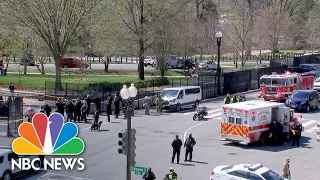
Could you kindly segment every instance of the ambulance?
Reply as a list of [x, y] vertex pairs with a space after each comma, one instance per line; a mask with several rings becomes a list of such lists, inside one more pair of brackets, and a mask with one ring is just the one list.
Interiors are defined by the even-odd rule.
[[235, 142], [240, 144], [247, 145], [254, 142], [259, 142], [259, 144], [263, 145], [269, 137], [269, 124], [276, 119], [278, 123], [281, 119], [284, 124], [284, 132], [289, 133], [290, 128], [295, 122], [299, 122], [298, 119], [293, 117], [293, 112], [287, 107], [282, 103], [264, 101], [262, 100], [255, 100], [251, 101], [241, 102], [239, 103], [222, 105], [221, 118], [221, 140], [226, 141]]

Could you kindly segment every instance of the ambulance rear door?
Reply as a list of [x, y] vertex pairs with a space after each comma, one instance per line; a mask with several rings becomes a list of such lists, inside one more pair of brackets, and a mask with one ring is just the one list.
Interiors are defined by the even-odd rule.
[[283, 121], [283, 126], [284, 132], [289, 132], [290, 118], [290, 109], [287, 107], [279, 107], [279, 119]]

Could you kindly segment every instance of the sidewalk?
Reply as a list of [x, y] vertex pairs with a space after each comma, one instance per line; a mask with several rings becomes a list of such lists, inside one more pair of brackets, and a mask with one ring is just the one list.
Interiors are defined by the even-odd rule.
[[[14, 93], [23, 94], [38, 94], [43, 95], [46, 93], [42, 92], [36, 92], [32, 91], [34, 92], [22, 90], [15, 90]], [[3, 91], [10, 94], [10, 93], [9, 89], [5, 88], [1, 88], [0, 86], [0, 91]]]

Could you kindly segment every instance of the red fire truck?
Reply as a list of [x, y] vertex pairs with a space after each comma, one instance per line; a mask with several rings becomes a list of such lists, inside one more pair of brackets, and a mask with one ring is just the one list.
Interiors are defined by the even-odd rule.
[[282, 101], [286, 99], [296, 90], [302, 90], [313, 89], [314, 87], [314, 76], [309, 74], [300, 74], [287, 72], [283, 74], [272, 73], [271, 75], [264, 75], [260, 78], [259, 82], [260, 86], [260, 95], [257, 97], [263, 98], [266, 100], [271, 100]]

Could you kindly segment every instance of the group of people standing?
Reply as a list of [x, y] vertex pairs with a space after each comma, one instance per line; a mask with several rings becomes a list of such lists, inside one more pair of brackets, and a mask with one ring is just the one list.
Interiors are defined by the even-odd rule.
[[280, 120], [280, 122], [276, 122], [278, 121], [274, 120], [270, 123], [269, 128], [269, 137], [271, 141], [271, 144], [275, 145], [278, 144], [283, 145], [288, 139], [288, 135], [292, 140], [292, 146], [298, 146], [299, 148], [299, 141], [301, 134], [302, 129], [301, 124], [300, 126], [298, 122], [296, 122], [290, 127], [289, 134], [284, 129], [284, 128], [283, 120]]
[[[146, 95], [144, 99], [143, 106], [145, 109], [145, 115], [150, 115], [150, 110], [153, 103], [152, 102], [152, 98]], [[155, 102], [156, 106], [156, 112], [158, 115], [162, 115], [161, 114], [163, 108], [163, 104], [164, 100], [162, 99], [161, 95], [157, 95], [156, 98]]]
[[224, 104], [230, 104], [235, 103], [242, 102], [246, 101], [246, 98], [244, 94], [236, 93], [238, 94], [232, 94], [234, 95], [227, 94], [225, 98], [224, 99]]

